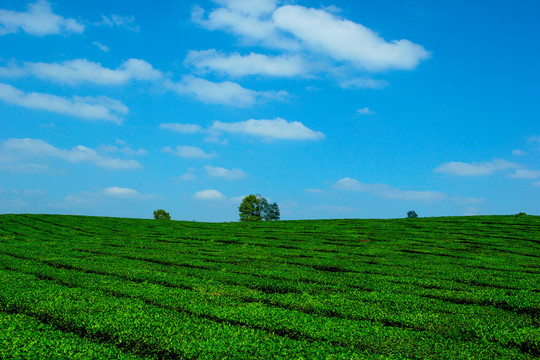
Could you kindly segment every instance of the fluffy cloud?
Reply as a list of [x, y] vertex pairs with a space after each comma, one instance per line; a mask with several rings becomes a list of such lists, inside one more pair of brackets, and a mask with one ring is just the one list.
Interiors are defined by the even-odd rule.
[[193, 66], [198, 69], [214, 71], [227, 74], [236, 77], [250, 75], [259, 75], [281, 77], [292, 77], [300, 75], [306, 75], [309, 71], [309, 65], [301, 56], [297, 55], [267, 56], [267, 55], [251, 53], [243, 56], [237, 53], [226, 55], [217, 52], [213, 49], [201, 51], [189, 51], [184, 64]]
[[46, 165], [30, 163], [27, 161], [35, 161], [41, 159], [51, 158], [60, 159], [72, 163], [89, 163], [99, 167], [115, 170], [123, 170], [136, 169], [141, 167], [140, 163], [134, 160], [129, 160], [107, 157], [99, 154], [96, 150], [80, 145], [68, 150], [58, 148], [42, 140], [25, 138], [23, 139], [9, 139], [0, 144], [0, 166], [5, 169], [17, 171], [38, 171], [47, 169]]
[[540, 171], [536, 170], [521, 169], [517, 169], [514, 173], [509, 175], [510, 177], [520, 179], [535, 179], [540, 178]]
[[122, 102], [102, 96], [98, 97], [83, 97], [75, 96], [70, 99], [50, 94], [31, 92], [25, 92], [7, 84], [0, 83], [0, 100], [13, 104], [28, 108], [47, 111], [92, 120], [106, 120], [121, 123], [120, 116], [128, 114], [128, 109]]
[[110, 50], [111, 49], [107, 46], [99, 42], [95, 41], [91, 44], [97, 47], [99, 49], [104, 52], [109, 52]]
[[207, 200], [212, 201], [221, 200], [225, 200], [226, 198], [223, 194], [216, 190], [212, 189], [207, 189], [209, 190], [204, 190], [196, 192], [192, 197], [193, 199], [198, 200]]
[[68, 203], [80, 205], [94, 205], [101, 206], [105, 203], [111, 204], [116, 203], [120, 200], [145, 201], [160, 198], [153, 194], [142, 194], [133, 189], [114, 186], [112, 187], [104, 188], [97, 191], [89, 192], [91, 191], [85, 191], [70, 195], [64, 198], [63, 200]]
[[105, 68], [101, 64], [84, 59], [75, 59], [58, 63], [26, 62], [21, 66], [12, 64], [6, 68], [0, 68], [0, 75], [7, 76], [34, 76], [38, 78], [72, 85], [84, 82], [102, 85], [122, 85], [132, 80], [156, 80], [162, 77], [161, 72], [153, 68], [151, 64], [141, 59], [130, 59], [124, 62], [116, 69]]
[[196, 169], [192, 167], [190, 168], [189, 168], [187, 172], [179, 177], [178, 180], [185, 181], [189, 181], [197, 179], [197, 175], [195, 173]]
[[133, 155], [141, 156], [149, 154], [147, 153], [149, 152], [144, 149], [134, 149], [128, 146], [129, 145], [125, 142], [120, 140], [116, 140], [116, 145], [107, 145], [101, 146], [97, 149], [104, 152], [116, 153], [120, 153], [123, 154], [127, 156], [135, 156]]
[[223, 1], [219, 0], [217, 1], [222, 7], [214, 10], [208, 14], [207, 18], [204, 18], [205, 12], [201, 7], [196, 6], [192, 14], [192, 19], [202, 26], [210, 30], [224, 30], [240, 36], [246, 41], [251, 43], [258, 42], [268, 46], [283, 48], [298, 48], [298, 43], [280, 33], [271, 20], [272, 13], [275, 8], [275, 1], [259, 1], [254, 1], [252, 5], [247, 5], [248, 1], [241, 1], [235, 0]]
[[206, 153], [201, 149], [197, 147], [191, 146], [177, 146], [175, 150], [169, 147], [164, 148], [163, 151], [166, 152], [175, 154], [177, 156], [187, 158], [202, 159], [214, 157], [218, 154], [214, 153]]
[[135, 22], [135, 18], [132, 16], [122, 16], [114, 14], [108, 16], [102, 15], [102, 20], [100, 23], [94, 24], [100, 26], [117, 27], [121, 27], [134, 32], [139, 32], [139, 26]]
[[362, 192], [369, 192], [379, 196], [386, 197], [386, 198], [402, 200], [439, 201], [446, 199], [446, 194], [432, 191], [410, 191], [398, 189], [385, 184], [368, 184], [359, 182], [358, 180], [347, 177], [336, 182], [333, 187], [337, 189]]
[[236, 133], [260, 137], [267, 139], [300, 140], [318, 140], [323, 138], [326, 136], [321, 132], [311, 130], [301, 123], [296, 121], [290, 122], [280, 118], [277, 118], [273, 120], [252, 120], [230, 123], [225, 123], [218, 121], [214, 122], [210, 129], [220, 131], [231, 133]]
[[151, 194], [140, 194], [137, 190], [128, 188], [124, 188], [115, 186], [107, 188], [102, 190], [102, 194], [108, 197], [126, 199], [132, 199], [141, 200], [154, 198], [155, 196]]
[[485, 176], [490, 175], [497, 171], [506, 170], [519, 167], [518, 164], [499, 159], [495, 159], [490, 162], [474, 162], [470, 163], [458, 162], [451, 162], [442, 164], [433, 171], [437, 172], [460, 176]]
[[47, 0], [39, 0], [34, 3], [27, 5], [27, 12], [22, 12], [0, 9], [0, 35], [15, 33], [21, 30], [31, 35], [41, 36], [64, 33], [84, 33], [84, 25], [71, 18], [65, 18], [53, 13], [51, 6]]
[[181, 82], [177, 83], [170, 82], [166, 83], [167, 87], [181, 95], [189, 95], [194, 97], [201, 102], [226, 105], [244, 108], [250, 107], [254, 105], [258, 99], [282, 99], [288, 96], [288, 93], [284, 91], [272, 92], [274, 91], [267, 91], [263, 92], [247, 89], [234, 82], [226, 81], [217, 83], [204, 79], [189, 75], [184, 77]]
[[359, 115], [371, 115], [375, 114], [375, 112], [371, 110], [367, 107], [363, 107], [365, 108], [359, 109], [355, 112]]
[[360, 68], [372, 71], [377, 71], [393, 69], [400, 69], [409, 70], [414, 68], [423, 60], [429, 58], [429, 53], [421, 46], [413, 43], [408, 40], [395, 40], [391, 42], [387, 42], [373, 31], [359, 24], [336, 16], [323, 10], [302, 7], [302, 6], [287, 5], [279, 8], [274, 12], [273, 18], [277, 27], [293, 35], [313, 51], [323, 53], [337, 60], [349, 62]]
[[213, 177], [222, 178], [229, 180], [244, 179], [247, 175], [245, 172], [240, 169], [232, 168], [234, 169], [227, 169], [219, 167], [215, 167], [207, 165], [204, 168], [207, 172], [209, 176]]
[[319, 140], [326, 136], [321, 132], [311, 130], [301, 123], [296, 121], [290, 122], [280, 118], [272, 120], [256, 120], [252, 119], [245, 121], [230, 123], [226, 123], [218, 121], [214, 121], [213, 125], [207, 128], [194, 124], [169, 123], [165, 124], [160, 124], [160, 128], [176, 132], [193, 134], [194, 133], [204, 133], [211, 134], [212, 137], [207, 139], [208, 142], [220, 142], [219, 137], [222, 132], [235, 133], [260, 137], [267, 139], [296, 140]]
[[414, 68], [423, 60], [429, 58], [430, 53], [421, 46], [406, 39], [387, 41], [369, 28], [334, 14], [325, 9], [317, 9], [294, 5], [277, 6], [275, 1], [257, 1], [243, 9], [246, 1], [234, 0], [218, 0], [219, 7], [204, 17], [204, 10], [196, 8], [193, 14], [193, 19], [204, 27], [211, 30], [223, 30], [236, 34], [248, 42], [296, 52], [305, 51], [315, 54], [326, 56], [336, 61], [349, 64], [358, 69], [370, 71], [382, 71], [394, 69], [410, 70]]
[[256, 16], [263, 15], [270, 12], [274, 10], [276, 6], [276, 0], [216, 0], [217, 3], [228, 8], [233, 11], [238, 12], [249, 15]]
[[383, 80], [379, 80], [363, 77], [359, 78], [347, 78], [344, 80], [340, 81], [339, 86], [345, 89], [381, 89], [389, 85], [388, 81]]
[[200, 125], [192, 124], [170, 123], [164, 123], [159, 125], [159, 128], [162, 129], [187, 134], [191, 134], [199, 132], [203, 130], [203, 129]]

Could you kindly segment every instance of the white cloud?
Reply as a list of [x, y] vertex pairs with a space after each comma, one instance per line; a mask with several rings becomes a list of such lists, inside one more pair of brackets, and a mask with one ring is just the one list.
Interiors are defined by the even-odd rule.
[[247, 195], [243, 195], [245, 196], [239, 196], [230, 198], [230, 202], [235, 203], [233, 204], [237, 204], [239, 205]]
[[518, 164], [499, 159], [495, 159], [490, 162], [474, 162], [470, 163], [458, 162], [451, 162], [442, 164], [433, 171], [460, 176], [485, 176], [490, 175], [497, 171], [506, 170], [519, 167]]
[[256, 16], [263, 15], [274, 10], [276, 6], [276, 0], [216, 0], [216, 2], [223, 6], [227, 7], [233, 11], [239, 12], [245, 14], [252, 15]]
[[[256, 120], [252, 119], [245, 121], [230, 123], [226, 123], [218, 121], [214, 121], [213, 125], [205, 129], [199, 125], [193, 124], [170, 123], [162, 124], [158, 127], [162, 129], [188, 134], [199, 133], [206, 133], [211, 135], [204, 141], [209, 142], [219, 143], [223, 145], [227, 145], [229, 141], [218, 138], [222, 132], [243, 134], [260, 137], [267, 139], [298, 140], [317, 140], [326, 137], [322, 132], [312, 130], [308, 128], [300, 122], [289, 122], [281, 118], [277, 118], [273, 120]], [[168, 152], [172, 152], [170, 148], [166, 148]]]
[[277, 9], [272, 16], [276, 26], [300, 39], [302, 43], [313, 51], [323, 53], [337, 60], [349, 62], [360, 68], [372, 71], [377, 71], [393, 69], [400, 69], [409, 70], [414, 68], [423, 60], [427, 59], [430, 55], [423, 47], [405, 39], [387, 42], [373, 31], [360, 24], [339, 17], [322, 10], [292, 5], [286, 5]]
[[25, 62], [21, 67], [13, 64], [6, 68], [0, 68], [0, 75], [16, 77], [25, 76], [34, 76], [38, 78], [72, 85], [85, 82], [101, 85], [122, 85], [132, 80], [158, 80], [162, 75], [160, 71], [153, 68], [151, 64], [143, 60], [131, 58], [125, 61], [116, 69], [111, 69], [103, 67], [100, 63], [93, 62], [86, 59], [77, 59], [66, 61], [59, 63]]
[[63, 199], [65, 202], [79, 205], [84, 204], [88, 205], [89, 204], [102, 206], [105, 203], [109, 204], [118, 202], [120, 200], [124, 200], [145, 201], [160, 198], [153, 194], [142, 194], [134, 189], [112, 186], [114, 187], [104, 188], [97, 191], [85, 191], [69, 195]]
[[128, 109], [122, 102], [102, 96], [98, 97], [83, 97], [75, 96], [70, 99], [50, 94], [31, 92], [25, 92], [7, 84], [0, 83], [0, 100], [13, 104], [33, 109], [41, 110], [68, 115], [80, 118], [113, 121], [121, 124], [120, 116], [128, 114]]
[[245, 172], [240, 169], [232, 168], [234, 169], [227, 169], [219, 167], [215, 167], [208, 165], [204, 167], [204, 168], [207, 172], [209, 176], [214, 177], [223, 178], [228, 180], [232, 180], [241, 179], [245, 178], [247, 175]]
[[105, 52], [109, 52], [110, 50], [111, 49], [107, 46], [99, 42], [95, 41], [92, 44], [102, 51]]
[[536, 136], [533, 136], [529, 137], [529, 141], [532, 142], [536, 142], [540, 143], [540, 135]]
[[534, 181], [533, 186], [538, 187], [540, 187], [540, 180], [539, 182], [535, 182]]
[[219, 133], [212, 131], [208, 131], [211, 133], [215, 133], [211, 135], [207, 137], [206, 137], [204, 141], [207, 143], [216, 143], [225, 146], [229, 144], [229, 140], [227, 139], [222, 139], [219, 137], [220, 135]]
[[185, 65], [191, 65], [199, 69], [214, 71], [238, 77], [249, 75], [259, 75], [279, 77], [291, 77], [308, 74], [309, 70], [309, 65], [301, 56], [297, 55], [268, 56], [263, 54], [250, 53], [249, 55], [241, 55], [237, 53], [226, 55], [219, 53], [213, 49], [200, 51], [189, 51], [185, 61]]
[[535, 179], [540, 178], [540, 171], [538, 170], [518, 169], [513, 172], [515, 173], [509, 175], [510, 177], [520, 179]]
[[170, 123], [164, 123], [159, 125], [159, 128], [162, 129], [168, 130], [181, 133], [190, 134], [196, 133], [202, 131], [203, 129], [200, 125], [192, 124]]
[[196, 169], [192, 167], [190, 168], [189, 168], [187, 172], [179, 177], [178, 179], [182, 181], [189, 181], [197, 179], [197, 177], [195, 173]]
[[512, 155], [519, 156], [524, 156], [528, 154], [526, 152], [519, 149], [516, 149], [512, 151]]
[[209, 158], [217, 156], [216, 152], [212, 153], [206, 153], [201, 149], [197, 147], [191, 146], [178, 146], [174, 149], [167, 147], [162, 150], [165, 152], [172, 153], [179, 157], [199, 159]]
[[122, 16], [114, 14], [109, 16], [101, 15], [102, 19], [100, 23], [94, 25], [102, 26], [115, 27], [113, 26], [121, 27], [134, 32], [139, 32], [140, 28], [135, 22], [135, 18], [132, 16]]
[[116, 146], [114, 145], [107, 145], [101, 146], [97, 149], [104, 152], [117, 153], [121, 153], [128, 156], [133, 156], [135, 155], [140, 156], [147, 155], [148, 151], [144, 149], [138, 149], [136, 150], [128, 146], [128, 144], [123, 141], [119, 140], [116, 141]]
[[375, 114], [375, 112], [371, 110], [367, 107], [363, 107], [365, 108], [359, 109], [355, 112], [359, 115], [371, 115]]
[[126, 199], [132, 199], [141, 200], [154, 198], [155, 196], [151, 194], [141, 194], [136, 190], [128, 188], [124, 188], [115, 186], [107, 188], [102, 190], [102, 194], [108, 197]]
[[212, 189], [207, 189], [209, 190], [204, 190], [196, 192], [192, 197], [193, 199], [198, 200], [208, 200], [212, 201], [219, 200], [225, 200], [226, 198], [223, 194], [216, 190]]
[[376, 79], [361, 77], [363, 78], [352, 78], [341, 81], [339, 85], [343, 88], [348, 89], [381, 89], [389, 85], [388, 81], [382, 80], [376, 80]]
[[291, 39], [278, 31], [271, 18], [273, 10], [275, 9], [275, 1], [269, 1], [263, 5], [258, 1], [254, 1], [254, 4], [246, 6], [246, 9], [252, 9], [252, 11], [245, 11], [242, 6], [236, 6], [241, 2], [232, 0], [230, 1], [215, 1], [223, 6], [210, 12], [205, 20], [205, 11], [200, 7], [196, 6], [192, 13], [192, 19], [205, 28], [209, 30], [224, 30], [240, 36], [243, 40], [252, 44], [258, 42], [268, 46], [280, 48], [299, 48], [298, 41]]
[[0, 170], [2, 170], [19, 173], [33, 173], [35, 174], [48, 172], [51, 170], [48, 166], [40, 164], [32, 163], [14, 163], [14, 159], [8, 162], [0, 160]]
[[218, 121], [214, 122], [210, 129], [224, 132], [244, 134], [260, 137], [267, 139], [302, 140], [318, 140], [323, 138], [326, 136], [321, 132], [311, 130], [299, 122], [289, 122], [281, 118], [277, 118], [273, 120], [252, 120], [230, 123], [225, 123]]
[[321, 9], [324, 11], [334, 14], [339, 14], [343, 12], [343, 9], [340, 8], [334, 5], [324, 6], [322, 4]]
[[165, 86], [181, 95], [189, 95], [194, 97], [201, 102], [233, 106], [241, 108], [245, 108], [253, 106], [258, 99], [275, 99], [280, 100], [290, 95], [285, 91], [256, 91], [245, 88], [234, 82], [226, 81], [217, 83], [204, 79], [189, 75], [183, 78], [180, 83], [167, 82]]
[[29, 160], [33, 160], [47, 158], [54, 158], [63, 160], [72, 163], [90, 163], [96, 166], [108, 169], [117, 170], [122, 170], [137, 169], [141, 167], [140, 163], [136, 161], [106, 157], [100, 154], [96, 150], [80, 145], [79, 145], [70, 150], [58, 148], [42, 140], [25, 138], [23, 139], [16, 139], [12, 138], [4, 141], [0, 145], [0, 167], [14, 171], [22, 171], [29, 172], [42, 171], [48, 169], [45, 165], [32, 163], [28, 163]]
[[84, 33], [84, 25], [71, 18], [65, 18], [53, 13], [51, 6], [47, 0], [39, 0], [34, 3], [27, 5], [27, 12], [22, 12], [0, 9], [0, 35], [12, 33], [16, 33], [21, 30], [31, 35], [41, 36], [64, 33]]
[[308, 8], [296, 5], [286, 5], [277, 7], [275, 1], [256, 2], [248, 7], [249, 11], [243, 8], [245, 1], [227, 1], [221, 0], [216, 2], [222, 5], [208, 14], [206, 18], [203, 10], [198, 6], [192, 14], [194, 20], [209, 30], [223, 30], [236, 34], [250, 44], [256, 43], [275, 48], [288, 50], [309, 52], [329, 57], [336, 61], [349, 64], [360, 70], [379, 71], [394, 69], [410, 70], [416, 67], [420, 61], [427, 59], [431, 54], [421, 46], [406, 39], [387, 41], [373, 31], [362, 25], [336, 15], [326, 9]]
[[410, 191], [398, 189], [385, 184], [368, 184], [359, 182], [358, 180], [347, 177], [336, 182], [333, 187], [337, 189], [362, 192], [369, 192], [374, 194], [380, 196], [392, 199], [404, 200], [435, 201], [441, 201], [446, 198], [446, 194], [433, 191]]

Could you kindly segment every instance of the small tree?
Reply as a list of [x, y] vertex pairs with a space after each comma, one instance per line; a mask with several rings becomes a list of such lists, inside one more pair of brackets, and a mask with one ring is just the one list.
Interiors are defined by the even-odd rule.
[[418, 216], [416, 212], [414, 211], [410, 211], [407, 213], [407, 217], [410, 218], [417, 218]]
[[153, 212], [154, 218], [154, 219], [159, 220], [171, 220], [171, 218], [169, 213], [162, 209], [159, 209]]
[[277, 203], [275, 203], [269, 204], [266, 199], [262, 198], [260, 202], [261, 213], [261, 217], [266, 221], [272, 221], [279, 220], [280, 218], [280, 212]]
[[247, 195], [243, 200], [239, 207], [239, 214], [241, 222], [253, 222], [262, 220], [261, 216], [260, 203], [260, 197], [253, 195]]
[[263, 221], [261, 220], [269, 221], [280, 220], [280, 212], [277, 203], [269, 204], [267, 200], [259, 195], [247, 195], [243, 200], [239, 207], [240, 222], [246, 222]]

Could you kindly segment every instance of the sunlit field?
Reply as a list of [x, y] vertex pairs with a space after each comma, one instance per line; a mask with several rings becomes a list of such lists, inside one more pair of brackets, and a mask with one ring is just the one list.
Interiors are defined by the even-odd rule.
[[540, 216], [499, 216], [428, 218], [384, 220], [330, 220], [247, 223], [207, 223], [49, 215], [1, 215], [0, 220], [0, 359], [406, 359], [531, 359], [540, 356]]

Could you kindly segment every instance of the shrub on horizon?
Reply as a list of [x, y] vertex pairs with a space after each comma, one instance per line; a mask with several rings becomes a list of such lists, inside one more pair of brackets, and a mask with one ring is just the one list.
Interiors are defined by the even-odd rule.
[[280, 212], [277, 203], [269, 204], [267, 200], [259, 195], [254, 195], [252, 194], [245, 197], [239, 207], [239, 211], [240, 221], [243, 222], [271, 221], [278, 220], [280, 219]]
[[159, 209], [155, 211], [154, 211], [153, 215], [155, 220], [171, 220], [170, 214], [164, 210], [163, 209]]
[[407, 217], [410, 218], [417, 218], [418, 216], [416, 212], [414, 211], [410, 211], [407, 213]]

